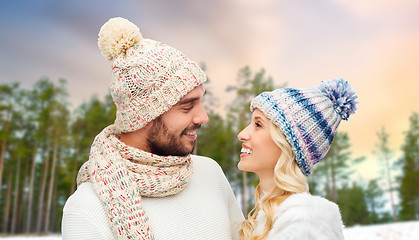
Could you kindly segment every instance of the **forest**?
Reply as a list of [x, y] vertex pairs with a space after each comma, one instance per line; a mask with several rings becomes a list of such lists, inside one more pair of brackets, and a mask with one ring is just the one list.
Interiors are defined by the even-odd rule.
[[[95, 136], [105, 127], [113, 123], [116, 110], [109, 93], [102, 100], [97, 96], [71, 110], [65, 79], [52, 80], [47, 77], [41, 77], [30, 90], [21, 88], [18, 83], [0, 83], [0, 233], [41, 233], [60, 232], [63, 207], [67, 199], [76, 189], [76, 176], [81, 165], [88, 160], [90, 147]], [[325, 159], [314, 167], [313, 174], [309, 176], [310, 192], [336, 202], [339, 206], [345, 226], [362, 225], [399, 221], [418, 220], [419, 214], [419, 112], [412, 112], [409, 120], [409, 129], [404, 133], [404, 142], [400, 148], [402, 156], [395, 156], [394, 147], [389, 145], [389, 135], [384, 126], [377, 132], [376, 148], [371, 150], [381, 162], [382, 176], [365, 183], [351, 178], [354, 172], [353, 167], [366, 160], [366, 157], [353, 157], [350, 136], [345, 132], [337, 132], [331, 148]], [[239, 70], [234, 84], [224, 90], [235, 96], [235, 100], [227, 106], [225, 117], [214, 110], [219, 100], [211, 90], [211, 80], [207, 82], [208, 87], [204, 101], [210, 121], [201, 127], [194, 154], [211, 157], [219, 163], [230, 183], [243, 212], [247, 214], [253, 206], [253, 191], [258, 182], [257, 177], [253, 174], [239, 171], [237, 167], [241, 145], [236, 136], [247, 124], [251, 115], [249, 108], [250, 100], [261, 92], [287, 86], [285, 82], [276, 86], [272, 77], [267, 76], [264, 69], [254, 72], [247, 66]]]

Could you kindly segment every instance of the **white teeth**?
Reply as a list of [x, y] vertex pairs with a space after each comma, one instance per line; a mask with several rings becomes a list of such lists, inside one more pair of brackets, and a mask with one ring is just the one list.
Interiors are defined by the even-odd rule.
[[241, 151], [243, 153], [252, 154], [252, 150], [251, 150], [247, 148], [242, 148]]
[[196, 135], [197, 132], [195, 131], [193, 132], [186, 132], [186, 135], [192, 135], [190, 136]]

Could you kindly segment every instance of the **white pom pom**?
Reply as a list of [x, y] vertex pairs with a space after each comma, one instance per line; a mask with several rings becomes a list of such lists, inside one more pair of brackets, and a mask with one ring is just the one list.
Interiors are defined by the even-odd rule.
[[111, 60], [121, 53], [125, 53], [128, 48], [142, 40], [142, 36], [138, 27], [126, 19], [119, 17], [115, 17], [117, 18], [112, 18], [102, 26], [99, 33], [98, 44], [102, 54], [106, 59]]
[[341, 116], [343, 120], [348, 120], [349, 116], [353, 114], [357, 108], [355, 106], [359, 103], [355, 100], [358, 98], [354, 90], [348, 82], [342, 79], [332, 79], [330, 80], [322, 81], [319, 86], [322, 92], [333, 102], [335, 111]]

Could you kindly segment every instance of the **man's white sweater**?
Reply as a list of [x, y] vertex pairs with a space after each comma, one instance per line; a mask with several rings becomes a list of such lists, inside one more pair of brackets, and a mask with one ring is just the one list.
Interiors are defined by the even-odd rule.
[[[244, 219], [242, 212], [238, 206], [232, 190], [219, 165], [213, 159], [193, 155], [194, 172], [185, 189], [180, 194], [161, 198], [152, 198], [142, 197], [143, 207], [149, 219], [153, 235], [156, 240], [178, 239], [185, 240], [206, 239], [210, 240], [239, 239], [238, 235], [240, 224]], [[115, 239], [111, 230], [104, 206], [96, 194], [91, 183], [86, 182], [80, 185], [76, 191], [67, 201], [64, 208], [62, 223], [62, 233], [63, 239]]]

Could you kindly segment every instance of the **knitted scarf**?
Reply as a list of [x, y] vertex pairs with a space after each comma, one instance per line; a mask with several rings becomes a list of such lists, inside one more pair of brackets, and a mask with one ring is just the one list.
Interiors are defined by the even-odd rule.
[[183, 157], [170, 156], [164, 157], [152, 154], [127, 145], [119, 140], [117, 131], [113, 124], [104, 129], [100, 134], [96, 136], [91, 148], [89, 160], [85, 162], [79, 171], [77, 179], [77, 184], [79, 185], [84, 182], [92, 182], [96, 193], [104, 204], [112, 231], [118, 239], [154, 239], [147, 216], [143, 209], [141, 200], [142, 196], [151, 197], [162, 197], [176, 194], [183, 190], [192, 175], [193, 169], [190, 155]]

